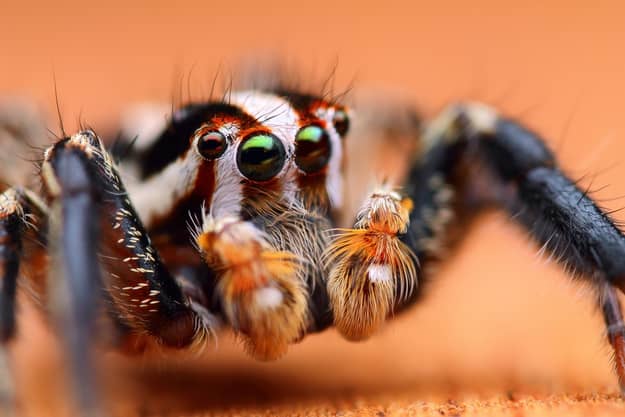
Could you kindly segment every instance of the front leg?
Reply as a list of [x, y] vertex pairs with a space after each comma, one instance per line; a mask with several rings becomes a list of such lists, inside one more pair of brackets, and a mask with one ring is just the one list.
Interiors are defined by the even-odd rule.
[[[614, 363], [622, 394], [625, 395], [625, 331], [622, 314], [615, 288], [625, 291], [625, 238], [608, 214], [604, 211], [559, 168], [554, 156], [540, 137], [511, 120], [499, 116], [492, 110], [480, 104], [454, 107], [447, 112], [452, 123], [442, 131], [445, 138], [458, 144], [467, 143], [466, 160], [483, 166], [485, 170], [479, 175], [468, 175], [472, 180], [464, 187], [473, 188], [470, 193], [505, 209], [513, 219], [526, 229], [535, 241], [554, 256], [572, 276], [581, 278], [590, 283], [596, 290], [597, 303], [603, 314], [609, 340], [614, 350]], [[481, 187], [476, 186], [476, 179], [482, 183]]]
[[[122, 321], [135, 332], [153, 336], [165, 344], [177, 347], [185, 346], [192, 342], [198, 331], [196, 317], [179, 287], [152, 245], [129, 199], [115, 167], [97, 136], [91, 131], [83, 131], [54, 145], [46, 151], [42, 168], [43, 181], [51, 207], [50, 242], [56, 249], [53, 259], [56, 267], [49, 286], [54, 314], [62, 325], [70, 354], [72, 373], [83, 412], [95, 410], [92, 363], [90, 347], [97, 336], [95, 323], [99, 305], [101, 307], [105, 288], [113, 300], [115, 312], [121, 312]], [[99, 254], [103, 250], [108, 256], [104, 258], [107, 271], [102, 277]]]
[[[110, 280], [105, 282], [117, 306], [131, 326], [156, 336], [164, 343], [171, 345], [186, 345], [192, 340], [193, 316], [174, 278], [160, 259], [130, 201], [116, 169], [97, 136], [92, 131], [85, 131], [58, 143], [47, 151], [42, 169], [44, 182], [50, 201], [62, 204], [64, 220], [62, 224], [63, 249], [66, 253], [69, 277], [74, 274], [79, 281], [85, 276], [95, 276], [99, 274], [83, 274], [84, 264], [98, 262], [97, 249], [102, 250], [109, 255], [117, 255], [117, 261], [106, 261], [106, 266], [110, 274]], [[85, 244], [98, 241], [97, 236], [101, 237], [104, 242], [93, 247]], [[127, 298], [140, 299], [136, 304]], [[73, 256], [84, 251], [84, 256]]]
[[33, 264], [29, 276], [34, 288], [43, 273], [42, 268], [37, 268], [36, 259], [42, 260], [45, 256], [45, 234], [47, 227], [47, 206], [33, 193], [20, 187], [10, 188], [0, 195], [0, 407], [8, 407], [7, 413], [12, 412], [14, 398], [13, 377], [10, 371], [11, 364], [6, 349], [15, 336], [16, 330], [16, 305], [15, 301], [20, 265], [24, 260]]

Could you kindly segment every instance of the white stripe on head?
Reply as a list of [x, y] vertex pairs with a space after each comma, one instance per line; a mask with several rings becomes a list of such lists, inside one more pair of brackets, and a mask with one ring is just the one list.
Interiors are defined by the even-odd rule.
[[196, 152], [190, 151], [169, 165], [160, 173], [143, 182], [127, 186], [129, 196], [140, 218], [148, 229], [153, 221], [170, 213], [177, 202], [192, 191], [195, 184], [199, 168], [202, 161]]
[[[251, 91], [233, 92], [230, 97], [230, 104], [238, 107], [272, 132], [282, 143], [287, 154], [287, 162], [278, 176], [284, 176], [285, 196], [288, 200], [293, 201], [295, 197], [294, 180], [289, 173], [295, 171], [291, 169], [294, 150], [294, 138], [299, 128], [298, 123], [298, 116], [288, 101], [278, 96], [272, 94], [259, 92]], [[217, 162], [216, 188], [211, 203], [211, 213], [218, 218], [224, 215], [237, 215], [241, 208], [242, 196], [241, 178], [243, 178], [236, 165], [237, 150], [241, 137], [229, 144], [228, 149]]]
[[218, 219], [227, 216], [238, 216], [241, 209], [242, 195], [241, 177], [238, 173], [236, 165], [236, 156], [238, 140], [232, 141], [228, 137], [228, 146], [225, 152], [220, 158], [215, 161], [215, 187], [210, 204], [210, 211], [213, 216]]
[[[341, 169], [343, 154], [343, 140], [333, 127], [332, 129], [326, 129], [330, 138], [332, 149], [326, 177], [326, 188], [330, 201], [331, 207], [335, 209], [343, 207], [343, 177]], [[318, 117], [326, 121], [327, 126], [333, 126], [333, 121], [335, 110], [334, 108], [329, 108], [319, 112]]]

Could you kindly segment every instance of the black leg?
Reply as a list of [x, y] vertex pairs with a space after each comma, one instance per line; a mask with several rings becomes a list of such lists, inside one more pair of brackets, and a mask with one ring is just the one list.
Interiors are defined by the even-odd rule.
[[[476, 104], [451, 108], [432, 124], [425, 136], [426, 150], [415, 164], [408, 176], [406, 191], [416, 204], [410, 216], [410, 226], [402, 240], [420, 257], [422, 267], [426, 265], [429, 257], [436, 255], [443, 237], [449, 234], [444, 222], [436, 220], [444, 210], [451, 208], [464, 220], [485, 204], [494, 204], [508, 211], [514, 220], [526, 229], [532, 238], [547, 251], [553, 254], [572, 275], [586, 280], [596, 287], [611, 343], [615, 351], [615, 364], [622, 390], [625, 389], [625, 349], [622, 313], [612, 285], [625, 291], [625, 238], [606, 212], [602, 210], [571, 180], [566, 177], [558, 167], [554, 157], [541, 138], [513, 121], [500, 117], [491, 109]], [[451, 203], [442, 198], [437, 201], [435, 189], [451, 189], [455, 195]]]
[[[0, 347], [0, 404], [11, 408], [14, 396], [10, 363], [7, 352], [5, 348], [13, 338], [16, 332], [15, 299], [20, 262], [24, 256], [24, 240], [28, 240], [42, 244], [41, 234], [45, 232], [47, 215], [45, 206], [35, 195], [28, 191], [18, 188], [10, 188], [0, 195]], [[25, 242], [27, 247], [29, 242]], [[29, 255], [33, 255], [32, 250]]]
[[43, 176], [49, 191], [54, 187], [51, 209], [52, 214], [49, 239], [54, 242], [54, 260], [55, 266], [50, 272], [48, 287], [51, 300], [51, 309], [63, 333], [71, 361], [69, 368], [81, 413], [89, 415], [98, 415], [96, 395], [98, 391], [94, 386], [92, 348], [97, 333], [95, 328], [99, 301], [98, 295], [103, 287], [99, 264], [97, 258], [99, 242], [97, 222], [99, 221], [100, 209], [93, 173], [86, 161], [85, 155], [68, 147], [57, 146], [49, 159], [55, 182], [51, 187], [51, 177]]
[[[83, 410], [95, 410], [92, 363], [90, 346], [96, 338], [95, 320], [102, 303], [103, 288], [113, 301], [115, 308], [132, 331], [153, 336], [165, 344], [178, 347], [185, 346], [192, 342], [198, 331], [196, 317], [178, 285], [161, 261], [135, 212], [112, 162], [97, 136], [92, 131], [85, 131], [59, 142], [46, 152], [42, 170], [45, 189], [51, 203], [50, 241], [57, 245], [55, 277], [50, 288], [53, 310], [63, 328], [70, 350], [71, 367]], [[102, 265], [107, 269], [103, 279], [101, 275]], [[99, 258], [100, 251], [106, 255]]]
[[[35, 244], [42, 250], [45, 246], [45, 234], [47, 230], [47, 209], [44, 203], [30, 191], [19, 188], [10, 188], [0, 195], [0, 301], [0, 343], [7, 343], [15, 334], [15, 297], [18, 275], [21, 259], [25, 256], [32, 256], [34, 251], [27, 247]], [[26, 245], [27, 250], [23, 250]]]
[[[14, 335], [15, 331], [15, 296], [17, 279], [19, 267], [20, 254], [22, 249], [22, 243], [21, 239], [23, 224], [21, 216], [16, 210], [18, 202], [12, 197], [16, 194], [9, 190], [0, 197], [0, 263], [2, 274], [2, 280], [0, 283], [0, 342], [5, 343], [9, 341]], [[8, 194], [14, 194], [10, 197]]]
[[[183, 346], [191, 342], [195, 331], [193, 314], [176, 281], [161, 260], [135, 211], [118, 174], [97, 136], [92, 131], [85, 131], [55, 145], [47, 154], [43, 169], [46, 188], [51, 197], [62, 202], [69, 201], [63, 194], [55, 194], [54, 188], [60, 184], [59, 169], [64, 162], [74, 160], [83, 166], [87, 181], [83, 190], [97, 200], [96, 211], [101, 207], [100, 215], [89, 215], [89, 220], [82, 218], [84, 227], [89, 227], [92, 233], [100, 233], [103, 243], [99, 248], [106, 256], [101, 257], [108, 273], [104, 284], [126, 321], [137, 331], [150, 333], [168, 345]], [[76, 181], [78, 171], [75, 167], [71, 181]], [[95, 262], [99, 258], [91, 256], [88, 262]], [[85, 258], [77, 261], [85, 263]], [[68, 198], [73, 194], [68, 192]]]

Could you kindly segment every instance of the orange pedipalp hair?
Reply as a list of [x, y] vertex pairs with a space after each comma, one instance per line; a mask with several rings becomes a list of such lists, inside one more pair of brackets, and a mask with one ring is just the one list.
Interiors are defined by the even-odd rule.
[[246, 222], [232, 219], [227, 222], [211, 225], [208, 231], [204, 231], [197, 236], [196, 243], [206, 260], [218, 273], [219, 282], [217, 288], [220, 294], [226, 318], [235, 330], [245, 336], [246, 348], [250, 354], [258, 359], [265, 360], [275, 359], [285, 353], [289, 344], [299, 339], [305, 330], [307, 309], [306, 287], [299, 277], [300, 264], [294, 254], [286, 251], [273, 250], [265, 240], [263, 235], [256, 232], [252, 225]]
[[417, 261], [411, 250], [399, 239], [398, 234], [407, 230], [412, 202], [409, 198], [399, 199], [397, 195], [389, 193], [372, 194], [368, 205], [361, 212], [355, 229], [339, 229], [338, 234], [326, 252], [325, 261], [331, 272], [327, 284], [330, 301], [333, 308], [335, 325], [342, 334], [351, 340], [358, 340], [368, 337], [382, 324], [397, 302], [407, 298], [417, 285], [416, 265]]

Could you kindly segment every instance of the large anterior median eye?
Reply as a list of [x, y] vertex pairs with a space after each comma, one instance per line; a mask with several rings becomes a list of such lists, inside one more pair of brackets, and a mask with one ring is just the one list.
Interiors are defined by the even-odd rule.
[[251, 180], [260, 182], [269, 180], [279, 173], [284, 165], [286, 160], [286, 152], [284, 146], [278, 138], [269, 133], [261, 132], [263, 133], [253, 133], [244, 138], [239, 146], [237, 156], [237, 165], [241, 174]]
[[219, 158], [225, 151], [227, 147], [227, 141], [224, 135], [218, 131], [205, 131], [207, 132], [202, 132], [198, 135], [197, 144], [197, 150], [202, 157], [208, 160], [213, 160]]
[[314, 173], [326, 166], [330, 158], [331, 152], [331, 144], [329, 136], [325, 130], [319, 126], [315, 125], [309, 125], [300, 129], [295, 138], [295, 162], [300, 169], [307, 173]]

